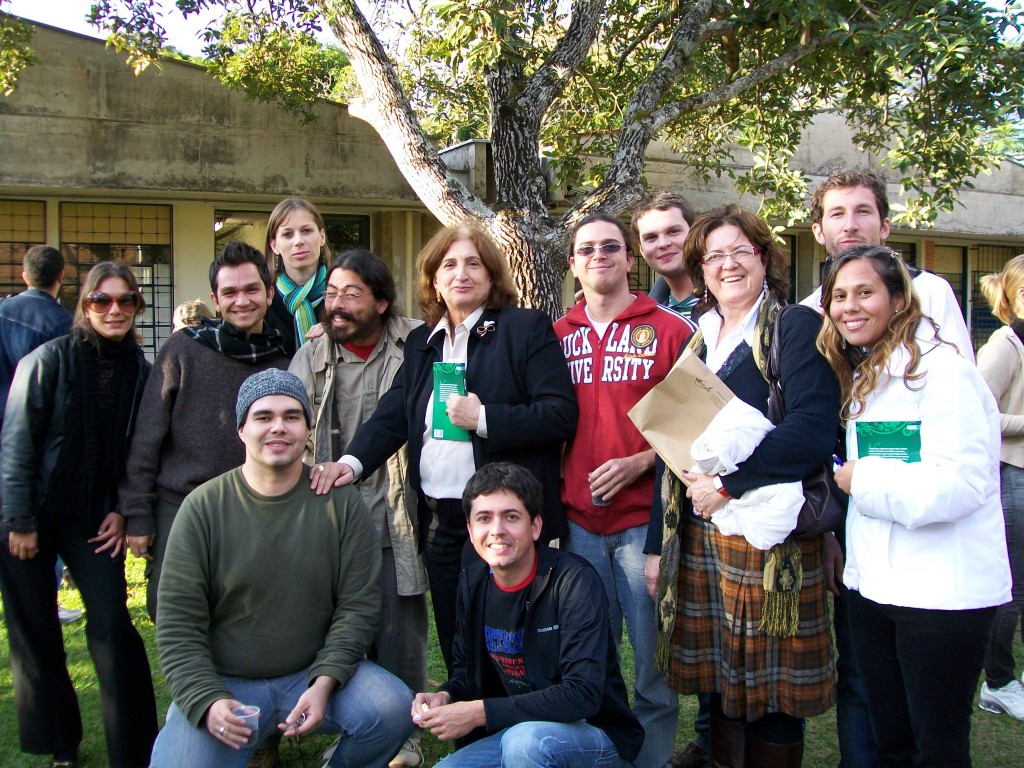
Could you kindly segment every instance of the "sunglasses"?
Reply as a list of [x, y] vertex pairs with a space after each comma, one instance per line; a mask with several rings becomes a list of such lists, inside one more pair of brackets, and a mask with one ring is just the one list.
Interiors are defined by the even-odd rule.
[[103, 313], [108, 311], [114, 302], [124, 311], [133, 311], [139, 306], [140, 296], [137, 292], [126, 292], [117, 297], [113, 297], [103, 292], [92, 292], [86, 296], [83, 303], [88, 308]]

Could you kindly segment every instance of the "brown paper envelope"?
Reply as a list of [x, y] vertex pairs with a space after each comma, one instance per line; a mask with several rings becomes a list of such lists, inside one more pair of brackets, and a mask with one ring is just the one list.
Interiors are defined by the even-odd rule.
[[703, 433], [717, 413], [734, 395], [704, 363], [700, 358], [687, 349], [663, 380], [655, 386], [629, 411], [628, 415], [645, 438], [672, 471], [682, 480], [682, 471], [689, 471], [693, 464], [690, 449], [693, 442]]

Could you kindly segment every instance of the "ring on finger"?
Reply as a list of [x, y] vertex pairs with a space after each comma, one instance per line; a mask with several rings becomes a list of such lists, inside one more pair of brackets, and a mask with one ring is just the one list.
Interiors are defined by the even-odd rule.
[[316, 470], [319, 472], [325, 471], [324, 470], [324, 466], [325, 465], [321, 464], [317, 466]]
[[222, 736], [223, 736], [225, 732], [225, 727], [221, 725], [218, 729], [218, 734]]

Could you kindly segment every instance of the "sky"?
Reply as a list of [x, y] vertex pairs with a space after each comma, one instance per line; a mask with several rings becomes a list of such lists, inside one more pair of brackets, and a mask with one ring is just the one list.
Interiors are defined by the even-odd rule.
[[[100, 39], [106, 37], [86, 21], [86, 17], [92, 4], [92, 0], [11, 0], [3, 6], [6, 11], [18, 16]], [[168, 43], [183, 52], [194, 55], [201, 55], [202, 45], [196, 34], [206, 25], [193, 16], [186, 21], [174, 7], [173, 0], [163, 0], [163, 6], [171, 11], [165, 14], [162, 23], [167, 33]]]

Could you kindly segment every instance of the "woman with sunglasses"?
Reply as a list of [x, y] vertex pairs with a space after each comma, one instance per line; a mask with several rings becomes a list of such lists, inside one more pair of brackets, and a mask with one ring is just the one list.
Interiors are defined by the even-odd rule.
[[64, 560], [81, 593], [87, 613], [86, 636], [99, 683], [109, 764], [118, 768], [146, 766], [157, 731], [156, 705], [146, 651], [126, 608], [124, 520], [116, 508], [118, 482], [123, 473], [129, 441], [149, 364], [142, 355], [134, 325], [146, 306], [131, 269], [123, 263], [102, 262], [93, 267], [83, 284], [71, 334], [44, 344], [20, 362], [9, 394], [0, 442], [3, 448], [0, 460], [5, 546], [0, 547], [0, 581], [10, 644], [21, 749], [32, 754], [53, 754], [53, 766], [75, 766], [83, 730], [77, 700], [66, 666], [63, 640], [56, 612], [53, 572], [57, 555]]
[[292, 197], [279, 202], [269, 217], [264, 253], [270, 261], [273, 253], [272, 269], [275, 276], [275, 299], [268, 308], [267, 321], [285, 337], [285, 352], [290, 358], [305, 341], [310, 330], [319, 335], [318, 321], [323, 315], [327, 273], [326, 266], [332, 258], [327, 242], [323, 217], [315, 206], [303, 198]]
[[970, 766], [970, 723], [973, 701], [996, 607], [1010, 600], [1011, 581], [1000, 498], [1000, 413], [982, 373], [941, 338], [933, 321], [923, 313], [902, 258], [886, 247], [859, 245], [842, 252], [825, 280], [821, 296], [827, 320], [816, 342], [840, 379], [846, 428], [847, 462], [835, 472], [835, 481], [850, 497], [846, 526], [846, 561], [843, 579], [848, 588], [849, 628], [866, 689], [879, 766]]
[[[667, 469], [663, 474], [664, 526], [651, 525], [646, 551], [652, 554], [646, 572], [656, 578], [660, 564], [659, 627], [670, 685], [682, 693], [711, 695], [711, 763], [727, 768], [768, 765], [791, 768], [802, 764], [804, 719], [827, 712], [834, 699], [834, 676], [822, 539], [787, 540], [764, 551], [739, 536], [722, 535], [713, 518], [729, 499], [771, 484], [801, 481], [830, 458], [835, 446], [840, 395], [835, 376], [814, 345], [821, 320], [811, 312], [787, 314], [780, 331], [780, 363], [785, 415], [734, 472], [713, 476], [685, 472], [689, 489]], [[684, 257], [697, 292], [701, 293], [699, 331], [689, 346], [740, 400], [766, 413], [769, 389], [765, 371], [776, 319], [789, 291], [784, 255], [766, 223], [748, 210], [732, 204], [698, 216], [684, 243]]]

